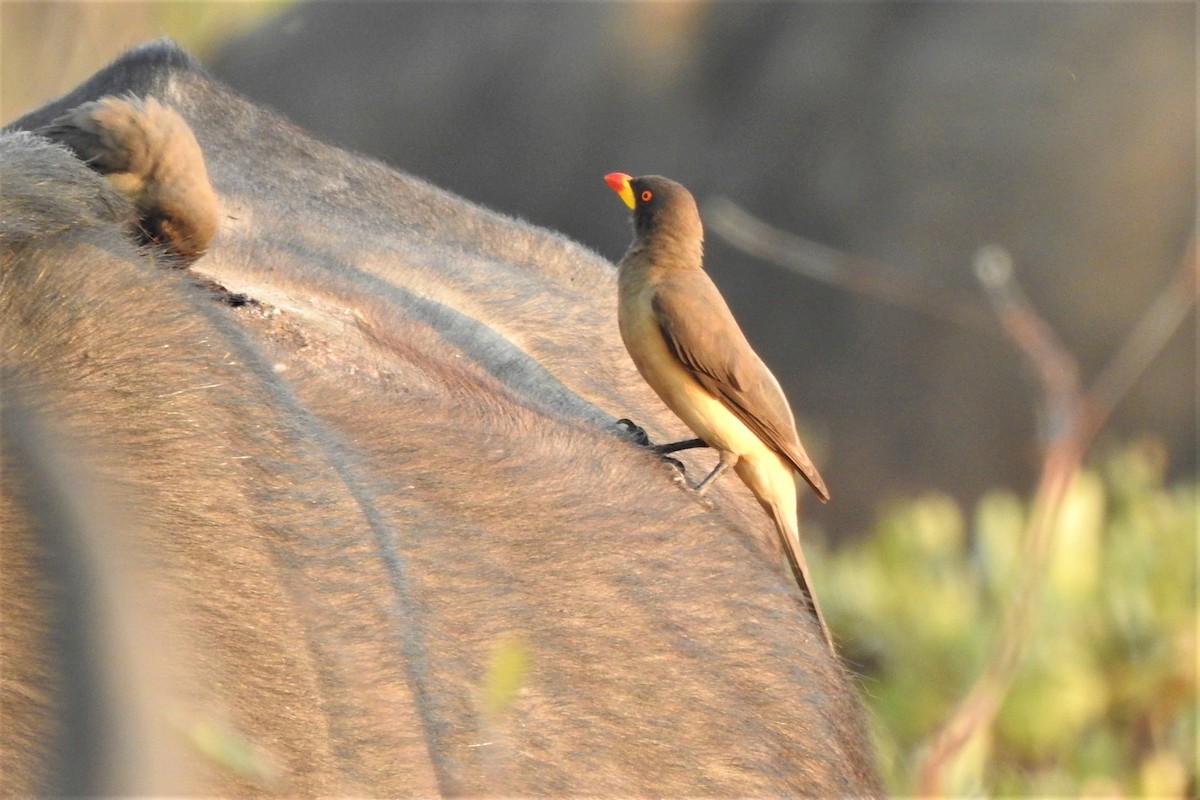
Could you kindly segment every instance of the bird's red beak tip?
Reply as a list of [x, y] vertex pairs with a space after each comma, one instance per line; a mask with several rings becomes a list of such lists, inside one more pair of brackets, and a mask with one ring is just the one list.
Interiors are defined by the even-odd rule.
[[606, 175], [604, 179], [613, 191], [617, 193], [630, 209], [633, 209], [635, 205], [633, 195], [633, 191], [630, 185], [632, 178], [629, 174], [614, 172]]
[[619, 191], [631, 180], [631, 176], [620, 172], [613, 172], [603, 176], [606, 183], [615, 191]]

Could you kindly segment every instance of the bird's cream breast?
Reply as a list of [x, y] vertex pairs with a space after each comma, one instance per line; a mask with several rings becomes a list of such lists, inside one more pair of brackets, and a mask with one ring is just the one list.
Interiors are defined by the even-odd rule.
[[659, 328], [652, 305], [655, 289], [653, 282], [645, 281], [635, 288], [622, 281], [618, 320], [622, 339], [640, 373], [668, 407], [698, 436], [711, 446], [745, 456], [766, 456], [773, 453], [724, 403], [705, 389], [678, 360], [670, 350]]

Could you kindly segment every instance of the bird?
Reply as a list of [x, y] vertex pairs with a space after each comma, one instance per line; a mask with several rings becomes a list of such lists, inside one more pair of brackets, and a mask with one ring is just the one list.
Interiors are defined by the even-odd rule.
[[147, 243], [159, 244], [179, 258], [181, 265], [187, 266], [202, 256], [218, 228], [218, 198], [210, 183], [201, 148], [190, 126], [176, 110], [152, 98], [106, 96], [71, 109], [39, 132], [65, 146], [93, 169], [102, 174], [135, 205], [139, 220], [139, 236]]
[[800, 441], [791, 408], [776, 378], [749, 344], [722, 295], [703, 267], [703, 225], [693, 196], [682, 184], [658, 175], [635, 177], [616, 171], [605, 176], [605, 181], [633, 212], [634, 240], [618, 264], [618, 321], [621, 338], [640, 374], [663, 401], [699, 438], [655, 447], [661, 453], [705, 445], [719, 452], [718, 465], [694, 488], [701, 496], [726, 469], [732, 467], [772, 519], [793, 574], [831, 650], [834, 643], [813, 588], [799, 538], [796, 472], [802, 476], [823, 503], [830, 499], [828, 488]]

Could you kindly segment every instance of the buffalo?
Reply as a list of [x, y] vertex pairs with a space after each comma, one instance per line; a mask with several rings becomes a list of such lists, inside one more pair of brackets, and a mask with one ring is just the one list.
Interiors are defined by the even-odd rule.
[[[173, 43], [157, 41], [130, 52], [71, 92], [12, 123], [0, 136], [0, 366], [3, 382], [0, 583], [5, 684], [0, 764], [5, 793], [124, 793], [639, 796], [874, 796], [882, 792], [864, 712], [851, 676], [830, 649], [771, 544], [772, 526], [740, 482], [724, 482], [699, 501], [671, 466], [629, 437], [617, 418], [632, 418], [656, 440], [688, 435], [639, 378], [617, 336], [613, 265], [564, 237], [488, 211], [383, 164], [330, 147], [218, 84]], [[134, 109], [171, 108], [196, 138], [215, 199], [216, 234], [176, 251], [157, 211], [63, 144], [62, 121], [104, 98], [124, 98]], [[711, 465], [700, 450], [686, 457], [691, 474]], [[596, 207], [611, 208], [598, 183]]]

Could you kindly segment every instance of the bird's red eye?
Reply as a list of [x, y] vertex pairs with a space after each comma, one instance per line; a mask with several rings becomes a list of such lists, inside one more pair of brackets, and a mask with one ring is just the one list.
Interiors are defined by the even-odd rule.
[[641, 199], [643, 202], [647, 202], [651, 200], [652, 196], [653, 196], [651, 190], [644, 190], [641, 194]]

